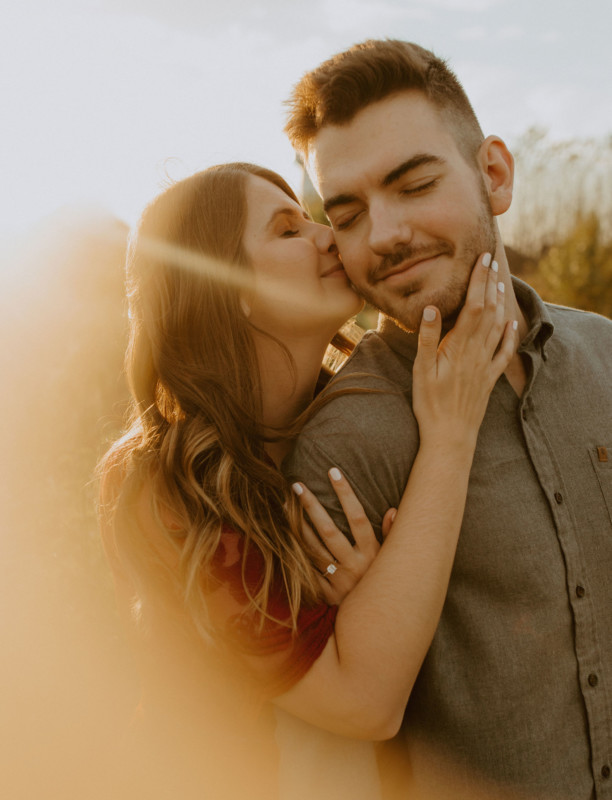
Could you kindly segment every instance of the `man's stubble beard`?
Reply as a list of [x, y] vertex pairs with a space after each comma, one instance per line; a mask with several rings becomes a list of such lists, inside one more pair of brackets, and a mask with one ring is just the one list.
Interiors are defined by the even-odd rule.
[[458, 256], [454, 253], [455, 268], [444, 285], [426, 292], [422, 288], [422, 280], [417, 280], [405, 286], [387, 302], [376, 296], [375, 292], [358, 289], [361, 295], [372, 305], [408, 332], [416, 332], [419, 328], [424, 308], [429, 305], [437, 307], [441, 313], [444, 329], [448, 330], [453, 326], [465, 302], [470, 277], [477, 260], [482, 253], [489, 252], [494, 256], [497, 245], [497, 236], [495, 224], [484, 182], [481, 180], [481, 196], [482, 202], [477, 224], [463, 246], [463, 253]]

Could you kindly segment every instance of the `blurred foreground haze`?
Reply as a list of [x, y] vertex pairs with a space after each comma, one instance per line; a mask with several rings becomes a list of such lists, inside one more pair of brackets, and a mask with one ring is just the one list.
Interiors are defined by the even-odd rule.
[[122, 367], [127, 322], [123, 297], [123, 267], [128, 228], [164, 182], [220, 161], [247, 159], [278, 169], [299, 189], [302, 177], [282, 133], [282, 101], [302, 72], [337, 50], [366, 37], [392, 35], [419, 41], [449, 59], [466, 86], [486, 130], [506, 137], [517, 159], [517, 180], [514, 207], [500, 222], [505, 241], [513, 248], [512, 267], [549, 300], [612, 315], [612, 125], [608, 75], [612, 74], [609, 40], [612, 12], [608, 0], [585, 0], [578, 15], [574, 1], [444, 0], [372, 3], [318, 0], [307, 7], [277, 1], [212, 3], [117, 0], [24, 0], [3, 12], [5, 24], [0, 32], [4, 119], [0, 160], [5, 188], [0, 225], [0, 368], [4, 385], [0, 493], [4, 515], [0, 541], [0, 628], [5, 649], [0, 669], [4, 695], [0, 733], [0, 766], [11, 800], [43, 797], [96, 800], [113, 796], [106, 781], [118, 733], [139, 697], [134, 667], [115, 613], [112, 586], [96, 531], [94, 467], [105, 446], [120, 432], [127, 396]]

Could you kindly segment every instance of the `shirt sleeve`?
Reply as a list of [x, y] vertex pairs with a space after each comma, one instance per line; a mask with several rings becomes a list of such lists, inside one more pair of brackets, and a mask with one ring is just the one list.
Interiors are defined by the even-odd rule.
[[245, 557], [242, 536], [229, 529], [225, 529], [213, 561], [207, 595], [211, 621], [220, 638], [240, 662], [263, 695], [268, 698], [284, 693], [302, 678], [321, 654], [333, 632], [338, 607], [321, 603], [311, 606], [304, 606], [299, 610], [296, 628], [291, 625], [288, 599], [281, 581], [273, 581], [267, 609], [268, 615], [261, 624], [261, 614], [253, 607], [248, 595], [257, 592], [263, 572], [263, 558], [258, 550], [251, 548]]

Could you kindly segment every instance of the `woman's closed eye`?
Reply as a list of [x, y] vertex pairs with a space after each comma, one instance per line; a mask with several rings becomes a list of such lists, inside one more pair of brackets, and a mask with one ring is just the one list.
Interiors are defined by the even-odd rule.
[[282, 238], [283, 237], [288, 238], [299, 234], [299, 230], [297, 229], [286, 229], [280, 234]]

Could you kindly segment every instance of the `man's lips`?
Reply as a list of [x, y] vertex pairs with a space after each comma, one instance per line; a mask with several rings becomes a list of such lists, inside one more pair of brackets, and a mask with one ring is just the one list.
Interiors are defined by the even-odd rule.
[[382, 271], [375, 275], [375, 282], [385, 282], [395, 277], [403, 274], [421, 265], [434, 260], [445, 254], [437, 251], [436, 253], [424, 254], [412, 259], [407, 259], [388, 270]]

